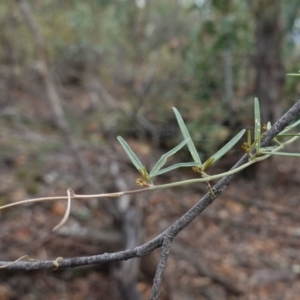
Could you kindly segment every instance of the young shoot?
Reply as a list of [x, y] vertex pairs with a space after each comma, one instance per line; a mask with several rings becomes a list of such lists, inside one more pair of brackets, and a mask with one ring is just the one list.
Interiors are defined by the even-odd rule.
[[[150, 173], [146, 168], [140, 161], [136, 155], [125, 140], [121, 136], [117, 137], [121, 145], [131, 161], [142, 177], [136, 180], [137, 186], [153, 186], [152, 178], [171, 171], [178, 168], [185, 167], [192, 167], [194, 171], [200, 173], [201, 177], [205, 177], [209, 176], [205, 172], [206, 168], [207, 169], [224, 155], [240, 140], [244, 133], [245, 129], [241, 130], [236, 136], [232, 138], [229, 142], [213, 155], [207, 159], [203, 165], [197, 150], [192, 140], [189, 132], [185, 124], [181, 115], [177, 109], [173, 107], [174, 112], [180, 129], [184, 139], [181, 143], [163, 155], [154, 166]], [[195, 162], [190, 162], [178, 163], [170, 166], [163, 169], [163, 167], [166, 163], [169, 157], [173, 155], [183, 148], [186, 144], [194, 161]], [[213, 193], [210, 188], [211, 193]]]

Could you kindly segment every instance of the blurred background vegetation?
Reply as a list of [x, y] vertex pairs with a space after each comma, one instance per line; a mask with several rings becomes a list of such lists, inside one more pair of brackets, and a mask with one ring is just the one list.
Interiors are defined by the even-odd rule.
[[[263, 104], [270, 106], [266, 110], [279, 110], [276, 117], [299, 97], [300, 88], [296, 79], [285, 80], [285, 70], [298, 71], [299, 45], [299, 1], [280, 2], [266, 1], [225, 1], [217, 0], [187, 1], [128, 1], [49, 1], [29, 1], [46, 45], [49, 68], [64, 101], [74, 99], [74, 92], [78, 98], [76, 104], [89, 111], [80, 124], [71, 120], [73, 129], [86, 138], [91, 138], [82, 131], [89, 120], [97, 120], [99, 130], [122, 133], [142, 124], [140, 131], [146, 131], [151, 137], [157, 130], [154, 120], [168, 123], [174, 119], [170, 108], [175, 105], [188, 120], [195, 140], [206, 140], [209, 136], [213, 143], [201, 145], [205, 152], [207, 147], [215, 148], [213, 140], [228, 138], [229, 131], [221, 125], [248, 125], [253, 96], [258, 96]], [[15, 1], [3, 2], [0, 7], [1, 21], [1, 47], [0, 52], [2, 84], [2, 106], [12, 104], [7, 99], [18, 101], [8, 87], [12, 85], [34, 88], [40, 67], [35, 44]], [[266, 112], [264, 116], [274, 120], [271, 113]], [[73, 111], [68, 111], [68, 116], [74, 119]], [[96, 99], [96, 94], [90, 93], [96, 90], [100, 96]], [[272, 89], [278, 94], [272, 99]]]
[[[123, 135], [147, 165], [152, 164], [161, 154], [182, 140], [171, 108], [175, 106], [182, 114], [198, 149], [205, 155], [210, 155], [227, 140], [242, 128], [251, 128], [253, 121], [253, 99], [256, 95], [260, 99], [263, 123], [275, 120], [300, 97], [300, 81], [295, 77], [286, 77], [286, 73], [299, 71], [300, 51], [300, 2], [296, 0], [283, 1], [263, 0], [244, 1], [234, 0], [85, 0], [17, 0], [0, 2], [0, 163], [1, 169], [0, 204], [36, 196], [63, 194], [70, 185], [76, 193], [114, 191], [119, 188], [110, 172], [111, 161], [120, 163], [120, 173], [129, 174], [128, 189], [132, 188], [137, 174], [129, 168], [128, 159], [116, 141], [116, 135]], [[24, 232], [24, 224], [31, 221], [31, 217], [22, 215], [21, 210], [19, 216], [17, 212], [3, 212], [2, 221], [11, 229], [11, 219], [24, 218], [13, 244], [20, 243], [20, 252], [1, 246], [1, 256], [7, 259], [6, 252], [14, 259], [24, 254], [24, 248], [43, 257], [34, 244], [28, 246], [29, 241], [37, 237], [36, 227]], [[108, 204], [104, 207], [111, 215], [104, 215], [98, 211], [99, 202], [75, 203], [73, 217], [83, 225], [110, 228], [118, 218]], [[64, 204], [45, 204], [36, 216], [35, 224], [45, 224], [49, 211], [54, 215], [54, 226], [64, 212]], [[92, 254], [89, 250], [73, 253], [67, 247], [65, 256]], [[282, 165], [277, 171], [287, 175], [292, 170]], [[11, 236], [6, 231], [0, 239], [10, 241]], [[238, 156], [234, 155], [234, 160], [229, 159], [224, 168], [231, 166]], [[167, 180], [178, 180], [184, 174]], [[88, 223], [95, 218], [102, 221]], [[49, 256], [58, 256], [54, 250]], [[43, 229], [48, 232], [51, 224]]]

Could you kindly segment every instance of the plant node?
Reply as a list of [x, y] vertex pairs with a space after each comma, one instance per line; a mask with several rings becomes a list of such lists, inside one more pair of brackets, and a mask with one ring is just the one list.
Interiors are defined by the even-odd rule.
[[144, 180], [139, 178], [139, 179], [136, 180], [136, 184], [139, 186], [143, 187], [144, 186], [149, 187], [153, 184], [151, 184]]

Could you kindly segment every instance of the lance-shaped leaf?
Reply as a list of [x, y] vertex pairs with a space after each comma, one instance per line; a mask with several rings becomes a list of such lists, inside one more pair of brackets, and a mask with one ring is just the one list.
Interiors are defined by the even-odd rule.
[[140, 173], [144, 168], [143, 164], [142, 164], [133, 151], [125, 140], [120, 136], [117, 137], [117, 138], [124, 150], [133, 164]]
[[300, 73], [288, 73], [287, 76], [300, 76]]
[[260, 146], [261, 128], [260, 110], [259, 102], [258, 98], [255, 98], [254, 101], [254, 115], [255, 119], [254, 134], [254, 140], [256, 143], [256, 151], [259, 152]]
[[161, 157], [155, 165], [149, 175], [150, 177], [151, 178], [157, 176], [157, 172], [164, 166], [167, 161], [168, 158], [173, 155], [186, 145], [189, 142], [190, 138], [187, 138], [178, 145], [163, 155]]
[[194, 167], [199, 165], [199, 164], [195, 162], [190, 162], [192, 163], [178, 163], [168, 167], [160, 170], [160, 171], [157, 172], [155, 176], [157, 176], [168, 172], [178, 168], [185, 167]]
[[174, 107], [173, 106], [173, 110], [175, 114], [175, 115], [181, 131], [185, 139], [190, 139], [188, 143], [187, 144], [189, 150], [195, 162], [199, 164], [197, 165], [202, 165], [201, 160], [193, 142], [188, 131], [184, 122], [178, 110]]
[[282, 156], [290, 156], [299, 157], [300, 155], [300, 153], [295, 153], [279, 152], [272, 152], [264, 151], [260, 153], [265, 154], [277, 155]]
[[225, 145], [217, 152], [207, 160], [204, 164], [204, 166], [207, 165], [206, 169], [213, 163], [215, 162], [228, 152], [242, 137], [244, 134], [246, 130], [244, 129], [243, 129], [234, 137]]

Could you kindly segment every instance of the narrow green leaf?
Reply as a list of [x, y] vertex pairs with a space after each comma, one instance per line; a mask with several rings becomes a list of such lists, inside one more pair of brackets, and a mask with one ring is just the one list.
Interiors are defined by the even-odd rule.
[[144, 167], [140, 161], [130, 147], [126, 141], [120, 136], [117, 137], [117, 138], [124, 150], [133, 164], [140, 173], [141, 169], [142, 171]]
[[160, 170], [160, 171], [157, 172], [155, 176], [157, 176], [168, 172], [178, 168], [185, 167], [192, 167], [199, 166], [199, 164], [195, 162], [190, 162], [192, 163], [178, 163], [168, 167]]
[[157, 172], [164, 166], [167, 161], [168, 157], [172, 156], [173, 155], [186, 145], [189, 142], [190, 138], [188, 138], [186, 139], [178, 145], [163, 155], [161, 157], [155, 165], [149, 175], [150, 177], [151, 178], [157, 176]]
[[279, 152], [272, 152], [264, 151], [260, 153], [264, 154], [268, 154], [275, 155], [284, 156], [299, 157], [300, 155], [300, 153], [295, 153]]
[[175, 115], [181, 131], [185, 139], [190, 139], [188, 143], [187, 144], [189, 150], [195, 162], [199, 164], [197, 165], [202, 165], [201, 160], [193, 142], [188, 131], [184, 122], [178, 110], [174, 107], [173, 106], [173, 110], [175, 114]]
[[297, 121], [296, 121], [293, 123], [287, 126], [284, 130], [288, 130], [287, 131], [292, 129], [300, 124], [300, 119]]
[[259, 102], [258, 98], [255, 98], [254, 101], [254, 115], [255, 119], [254, 134], [254, 141], [256, 141], [256, 152], [259, 152], [260, 146], [261, 127], [260, 109]]
[[209, 158], [213, 159], [213, 163], [215, 162], [228, 152], [242, 137], [244, 134], [246, 130], [244, 129], [243, 129], [234, 137], [225, 145], [217, 152], [212, 156]]
[[300, 76], [300, 74], [298, 73], [288, 73], [287, 76]]

